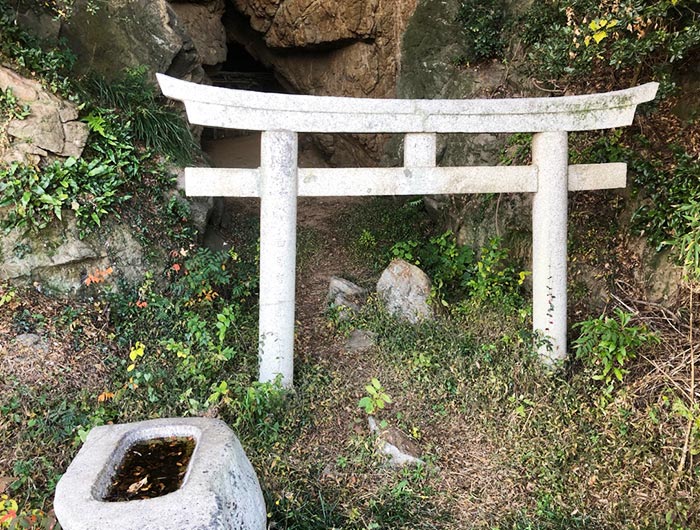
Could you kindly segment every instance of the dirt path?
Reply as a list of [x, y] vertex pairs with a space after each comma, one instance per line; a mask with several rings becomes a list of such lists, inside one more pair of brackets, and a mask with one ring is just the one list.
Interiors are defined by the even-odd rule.
[[[339, 352], [341, 345], [328, 328], [325, 314], [327, 307], [326, 297], [331, 276], [365, 277], [367, 271], [359, 269], [346, 245], [340, 244], [342, 227], [338, 225], [342, 212], [370, 199], [351, 197], [299, 198], [297, 219], [298, 235], [298, 258], [296, 299], [297, 345], [295, 349], [298, 356], [318, 358], [333, 356]], [[203, 147], [216, 167], [258, 167], [260, 159], [260, 134], [241, 136], [205, 142]], [[255, 199], [242, 199], [230, 198], [225, 200], [225, 210], [247, 216], [259, 216], [259, 201]], [[299, 160], [300, 167], [327, 167], [322, 157], [309, 143], [301, 142]], [[225, 229], [220, 235], [225, 239], [227, 235]], [[223, 223], [235, 229], [234, 223]]]

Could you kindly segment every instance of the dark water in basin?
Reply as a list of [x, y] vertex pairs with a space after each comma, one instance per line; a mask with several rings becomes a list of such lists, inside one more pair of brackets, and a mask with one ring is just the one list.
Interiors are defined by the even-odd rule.
[[118, 502], [159, 497], [178, 490], [187, 471], [190, 459], [196, 443], [192, 437], [169, 437], [144, 440], [136, 443], [129, 448], [112, 476], [108, 490], [102, 500], [109, 502]]

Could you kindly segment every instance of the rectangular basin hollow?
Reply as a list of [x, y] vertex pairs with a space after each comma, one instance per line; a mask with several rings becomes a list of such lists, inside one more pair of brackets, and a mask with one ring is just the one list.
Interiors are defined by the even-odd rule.
[[129, 446], [109, 477], [107, 488], [100, 500], [107, 502], [120, 502], [159, 497], [178, 490], [183, 484], [196, 443], [192, 436], [170, 436], [139, 440]]

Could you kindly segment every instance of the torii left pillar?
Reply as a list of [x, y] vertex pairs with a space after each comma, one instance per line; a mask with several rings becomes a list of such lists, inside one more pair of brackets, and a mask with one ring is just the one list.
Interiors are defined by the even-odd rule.
[[259, 380], [263, 382], [273, 381], [279, 377], [286, 388], [293, 385], [293, 366], [296, 244], [296, 231], [298, 172], [298, 134], [290, 131], [262, 131], [261, 136], [260, 271], [259, 326]]

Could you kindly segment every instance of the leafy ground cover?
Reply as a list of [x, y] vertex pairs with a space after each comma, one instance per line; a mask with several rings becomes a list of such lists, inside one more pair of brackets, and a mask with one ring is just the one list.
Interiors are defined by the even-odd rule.
[[[386, 244], [374, 249], [388, 260], [392, 254], [391, 231], [405, 229], [405, 207], [381, 200], [328, 207], [324, 218], [313, 204], [315, 223], [302, 225], [299, 305], [295, 392], [286, 396], [274, 385], [256, 383], [254, 225], [246, 247], [239, 234], [238, 254], [192, 249], [174, 251], [171, 264], [134, 290], [90, 295], [79, 301], [47, 298], [36, 292], [2, 287], [0, 313], [2, 360], [0, 435], [5, 451], [0, 458], [3, 494], [25, 514], [50, 514], [53, 486], [92, 425], [175, 415], [201, 414], [221, 417], [236, 430], [261, 479], [273, 528], [483, 528], [487, 529], [578, 528], [695, 528], [700, 520], [694, 500], [700, 478], [695, 452], [700, 449], [697, 428], [692, 429], [689, 450], [681, 466], [688, 417], [698, 413], [683, 407], [681, 374], [672, 373], [681, 353], [688, 322], [682, 314], [641, 305], [619, 309], [630, 316], [587, 324], [598, 333], [615, 333], [635, 354], [623, 358], [621, 381], [614, 375], [611, 389], [599, 357], [586, 350], [560, 373], [544, 371], [532, 352], [527, 304], [503, 304], [466, 293], [460, 301], [450, 300], [436, 321], [411, 327], [386, 314], [374, 298], [348, 323], [329, 318], [324, 299], [329, 274], [347, 275], [368, 286], [376, 281], [377, 271], [363, 256], [361, 240], [367, 231]], [[359, 404], [374, 378], [391, 401], [374, 414], [411, 438], [420, 448], [426, 465], [393, 470], [376, 449], [376, 439], [367, 426], [367, 410]], [[365, 352], [351, 352], [343, 345], [350, 327], [376, 332], [376, 346]], [[371, 219], [388, 214], [402, 221], [380, 233]], [[31, 332], [43, 337], [38, 344], [23, 347], [15, 337]], [[496, 269], [518, 277], [519, 267], [507, 260]], [[471, 263], [478, 263], [489, 253], [475, 250]]]

